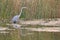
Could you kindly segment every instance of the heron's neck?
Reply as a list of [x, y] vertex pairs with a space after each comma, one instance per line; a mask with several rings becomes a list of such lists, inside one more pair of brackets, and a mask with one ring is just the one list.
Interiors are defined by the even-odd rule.
[[20, 12], [19, 17], [21, 16], [23, 8], [22, 8]]

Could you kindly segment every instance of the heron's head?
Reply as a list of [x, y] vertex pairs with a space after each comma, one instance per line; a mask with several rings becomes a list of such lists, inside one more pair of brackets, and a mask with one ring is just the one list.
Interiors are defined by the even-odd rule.
[[22, 7], [22, 9], [26, 8], [28, 7]]

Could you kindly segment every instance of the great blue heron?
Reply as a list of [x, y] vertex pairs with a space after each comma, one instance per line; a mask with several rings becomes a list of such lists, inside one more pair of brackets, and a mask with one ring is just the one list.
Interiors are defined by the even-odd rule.
[[23, 9], [28, 7], [22, 7], [19, 15], [16, 15], [12, 18], [12, 22], [15, 23], [19, 20], [19, 18], [21, 15]]

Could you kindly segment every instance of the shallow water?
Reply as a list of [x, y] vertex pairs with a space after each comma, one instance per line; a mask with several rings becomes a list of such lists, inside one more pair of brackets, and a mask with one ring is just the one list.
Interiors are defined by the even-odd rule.
[[[5, 40], [9, 39], [7, 40], [18, 40], [16, 39], [25, 40], [55, 40], [56, 38], [56, 40], [60, 39], [59, 37], [60, 35], [60, 31], [58, 32], [52, 32], [54, 31], [50, 32], [48, 32], [44, 29], [50, 30], [49, 31], [53, 30], [57, 31], [55, 30], [60, 30], [60, 27], [49, 27], [51, 28], [44, 26], [46, 27], [42, 26], [23, 26], [19, 28], [20, 29], [16, 28], [18, 29], [12, 28], [16, 30], [12, 30], [8, 31], [10, 33], [6, 34], [1, 34], [0, 38], [1, 36], [0, 40], [2, 38], [5, 38], [3, 39], [2, 40], [6, 39]], [[12, 27], [14, 26], [9, 25]], [[42, 32], [42, 30], [43, 30], [43, 31]], [[44, 32], [44, 30], [45, 30], [45, 31]], [[41, 32], [40, 33], [40, 31], [41, 31]], [[3, 36], [4, 37], [2, 37], [2, 36]], [[5, 37], [6, 35], [6, 38]], [[13, 39], [13, 38], [14, 38], [15, 39]]]

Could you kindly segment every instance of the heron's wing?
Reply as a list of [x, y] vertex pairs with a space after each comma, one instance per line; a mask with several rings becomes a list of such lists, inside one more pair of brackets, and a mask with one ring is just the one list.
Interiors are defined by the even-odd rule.
[[13, 21], [18, 21], [19, 19], [19, 15], [17, 15], [13, 17], [12, 20]]

